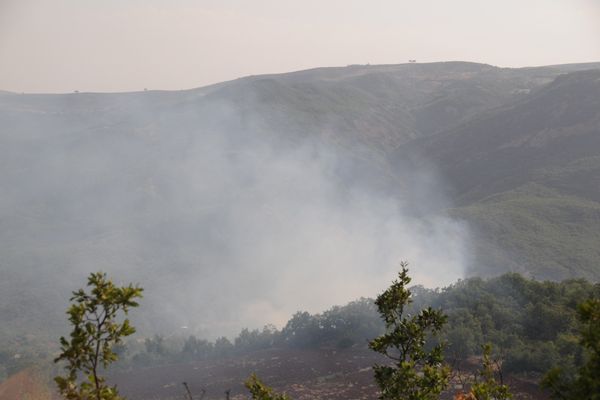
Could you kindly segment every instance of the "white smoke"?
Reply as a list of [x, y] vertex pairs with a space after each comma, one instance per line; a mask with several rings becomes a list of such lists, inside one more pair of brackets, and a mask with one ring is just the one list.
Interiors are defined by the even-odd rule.
[[69, 290], [82, 286], [87, 273], [102, 269], [121, 282], [134, 281], [146, 288], [141, 310], [135, 310], [139, 324], [151, 330], [170, 331], [185, 324], [197, 333], [209, 336], [234, 333], [242, 327], [259, 327], [268, 323], [283, 324], [297, 309], [314, 312], [364, 296], [373, 296], [386, 287], [395, 276], [401, 259], [411, 262], [414, 282], [430, 286], [447, 284], [462, 276], [467, 260], [468, 231], [463, 224], [437, 213], [423, 212], [424, 205], [444, 202], [435, 177], [427, 171], [398, 170], [398, 188], [378, 190], [367, 181], [375, 174], [355, 165], [353, 149], [344, 150], [318, 138], [320, 132], [307, 132], [305, 138], [285, 138], [288, 133], [266, 128], [254, 119], [242, 118], [235, 107], [216, 103], [199, 110], [187, 105], [161, 109], [161, 96], [151, 93], [138, 97], [128, 95], [69, 98], [55, 113], [43, 114], [48, 123], [31, 127], [21, 124], [5, 136], [10, 151], [23, 153], [23, 159], [11, 159], [2, 179], [2, 213], [5, 221], [13, 221], [15, 229], [4, 233], [4, 255], [11, 264], [32, 272], [26, 290], [37, 291], [41, 276], [46, 291], [56, 289], [65, 305]]

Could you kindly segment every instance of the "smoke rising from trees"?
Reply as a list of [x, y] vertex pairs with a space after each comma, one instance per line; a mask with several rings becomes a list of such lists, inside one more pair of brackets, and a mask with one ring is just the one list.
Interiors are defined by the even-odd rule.
[[[36, 98], [36, 119], [28, 119], [28, 112], [8, 120], [10, 129], [3, 135], [2, 158], [7, 165], [1, 179], [2, 198], [0, 212], [9, 229], [3, 231], [4, 273], [19, 274], [24, 285], [41, 288], [36, 293], [65, 304], [65, 293], [91, 271], [104, 270], [119, 280], [137, 282], [147, 289], [143, 322], [134, 321], [141, 328], [170, 332], [184, 325], [197, 334], [210, 336], [235, 333], [242, 326], [259, 327], [267, 323], [282, 324], [298, 309], [314, 312], [380, 291], [396, 273], [400, 259], [413, 262], [415, 282], [430, 286], [447, 284], [462, 276], [468, 257], [468, 229], [464, 224], [439, 214], [427, 212], [429, 204], [443, 204], [443, 194], [435, 177], [427, 171], [398, 171], [395, 182], [383, 177], [381, 167], [361, 162], [361, 147], [349, 148], [322, 140], [321, 132], [305, 132], [304, 137], [268, 127], [263, 117], [241, 112], [234, 105], [218, 102], [193, 103], [194, 93], [147, 93], [143, 94], [101, 95], [79, 94]], [[177, 94], [182, 104], [173, 101]]]

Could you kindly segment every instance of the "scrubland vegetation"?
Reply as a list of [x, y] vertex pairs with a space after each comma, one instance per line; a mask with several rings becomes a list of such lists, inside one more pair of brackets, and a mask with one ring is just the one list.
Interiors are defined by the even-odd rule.
[[[342, 306], [337, 306], [317, 315], [299, 311], [281, 328], [266, 326], [262, 329], [244, 329], [233, 339], [222, 337], [212, 340], [193, 336], [166, 337], [159, 335], [119, 340], [109, 346], [120, 361], [110, 367], [114, 371], [126, 371], [132, 368], [178, 364], [193, 361], [241, 357], [262, 350], [283, 348], [307, 350], [331, 349], [348, 350], [370, 347], [385, 354], [394, 340], [409, 336], [425, 346], [414, 354], [428, 361], [435, 352], [438, 358], [434, 365], [455, 366], [474, 356], [498, 361], [504, 374], [522, 376], [543, 383], [556, 392], [575, 396], [573, 388], [587, 385], [588, 389], [596, 387], [598, 343], [598, 302], [600, 286], [580, 279], [557, 282], [539, 282], [513, 273], [490, 279], [470, 278], [441, 289], [427, 289], [421, 286], [412, 286], [400, 299], [389, 291], [396, 286], [396, 290], [408, 288], [409, 276], [400, 274], [401, 283], [397, 282], [376, 300], [362, 298]], [[6, 374], [50, 358], [51, 345], [42, 353], [19, 353], [5, 344], [1, 361]], [[417, 326], [423, 312], [432, 317], [438, 313], [434, 331], [439, 331], [435, 342], [423, 330], [424, 337], [416, 331], [395, 337], [388, 336], [396, 324], [406, 327]], [[393, 376], [392, 370], [380, 370], [378, 381], [383, 384], [382, 376]], [[439, 370], [436, 374], [445, 383], [447, 371]], [[388, 314], [380, 314], [386, 298]], [[68, 342], [63, 342], [63, 357], [66, 353]], [[424, 366], [417, 362], [414, 366], [421, 371]], [[250, 386], [257, 390], [257, 380]], [[586, 398], [582, 397], [561, 397], [557, 394], [556, 398]], [[36, 343], [41, 350], [44, 343]], [[28, 348], [35, 348], [29, 341]]]
[[[120, 399], [117, 388], [108, 386], [101, 372], [120, 357], [126, 360], [120, 367], [183, 362], [191, 360], [238, 356], [254, 351], [276, 347], [317, 348], [366, 346], [389, 359], [373, 366], [374, 378], [378, 385], [381, 399], [437, 399], [447, 389], [452, 371], [449, 360], [456, 361], [477, 354], [483, 354], [481, 371], [474, 373], [467, 384], [470, 393], [455, 397], [478, 400], [512, 398], [509, 387], [502, 383], [502, 373], [533, 374], [558, 399], [595, 399], [600, 392], [600, 284], [592, 285], [581, 279], [557, 283], [532, 281], [515, 274], [488, 280], [470, 279], [440, 290], [428, 290], [418, 286], [410, 289], [407, 264], [402, 263], [398, 279], [375, 300], [361, 299], [342, 307], [335, 307], [321, 314], [296, 313], [281, 330], [266, 326], [262, 331], [243, 329], [232, 343], [225, 336], [212, 342], [189, 335], [178, 349], [175, 342], [157, 335], [144, 341], [144, 350], [130, 355], [122, 339], [136, 332], [127, 319], [117, 323], [117, 313], [138, 305], [134, 300], [143, 289], [131, 286], [118, 288], [102, 274], [92, 274], [88, 280], [89, 294], [82, 289], [73, 293], [74, 304], [68, 310], [72, 331], [69, 339], [61, 338], [62, 352], [54, 362], [68, 361], [68, 376], [55, 378], [61, 392], [67, 399]], [[253, 374], [245, 383], [254, 399], [290, 399], [284, 394], [277, 394]], [[89, 378], [78, 384], [80, 372]]]
[[[443, 311], [449, 318], [441, 333], [448, 343], [445, 353], [446, 359], [462, 359], [481, 354], [482, 345], [491, 343], [496, 353], [504, 360], [503, 369], [507, 372], [540, 376], [554, 365], [575, 366], [582, 362], [583, 356], [578, 341], [577, 306], [587, 299], [600, 296], [600, 286], [581, 279], [558, 282], [540, 282], [525, 278], [515, 273], [491, 279], [472, 278], [463, 280], [443, 289], [427, 289], [420, 286], [412, 287], [413, 301], [405, 311], [414, 315], [419, 310], [429, 306]], [[147, 365], [239, 355], [258, 350], [276, 347], [300, 348], [304, 349], [366, 347], [369, 340], [383, 333], [385, 327], [377, 312], [373, 299], [363, 298], [341, 306], [336, 306], [318, 315], [300, 311], [293, 315], [284, 327], [277, 329], [273, 326], [267, 326], [262, 329], [244, 329], [232, 340], [222, 337], [212, 341], [194, 336], [166, 338], [158, 335], [144, 339], [143, 345], [136, 343], [121, 349], [125, 361], [122, 365]]]

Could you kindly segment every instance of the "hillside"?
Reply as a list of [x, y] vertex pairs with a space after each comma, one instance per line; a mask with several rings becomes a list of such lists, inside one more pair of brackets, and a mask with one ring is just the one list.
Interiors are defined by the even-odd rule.
[[43, 377], [33, 369], [30, 368], [13, 375], [8, 379], [0, 383], [0, 399], [5, 400], [57, 400], [58, 396], [54, 393], [53, 389], [46, 382], [47, 379]]
[[[334, 306], [319, 314], [296, 312], [280, 330], [270, 325], [261, 330], [244, 329], [230, 341], [224, 338], [211, 341], [191, 335], [154, 336], [145, 338], [137, 334], [118, 349], [120, 360], [109, 370], [109, 380], [119, 386], [121, 393], [132, 399], [177, 399], [185, 392], [181, 382], [186, 382], [197, 397], [206, 389], [206, 399], [222, 398], [226, 390], [230, 389], [232, 398], [245, 398], [246, 391], [241, 383], [252, 373], [256, 373], [269, 384], [292, 395], [296, 399], [326, 398], [341, 399], [373, 399], [378, 396], [371, 366], [387, 362], [385, 357], [367, 348], [368, 341], [384, 332], [384, 324], [372, 299], [363, 298], [341, 306]], [[414, 316], [427, 305], [441, 310], [449, 317], [441, 335], [446, 344], [445, 357], [454, 370], [464, 376], [455, 375], [443, 399], [447, 399], [469, 379], [465, 377], [479, 369], [481, 361], [480, 350], [485, 343], [492, 343], [495, 357], [501, 358], [504, 381], [509, 383], [516, 399], [548, 399], [547, 393], [537, 386], [544, 373], [559, 363], [566, 368], [574, 367], [582, 361], [578, 340], [579, 330], [576, 309], [581, 302], [600, 293], [600, 285], [580, 280], [558, 282], [542, 282], [526, 279], [516, 273], [486, 280], [479, 278], [462, 280], [448, 287], [434, 290], [418, 286], [412, 288], [413, 301], [404, 312]], [[0, 391], [16, 393], [26, 387], [43, 388], [29, 370], [14, 375], [0, 385]], [[59, 374], [57, 368], [50, 375]]]
[[[305, 350], [272, 349], [253, 352], [245, 356], [208, 361], [200, 361], [122, 371], [116, 376], [111, 377], [111, 384], [116, 384], [121, 394], [131, 400], [145, 400], [150, 399], [171, 400], [180, 399], [186, 395], [181, 381], [187, 382], [195, 398], [199, 398], [204, 391], [206, 400], [225, 399], [225, 390], [230, 390], [230, 398], [234, 400], [249, 398], [243, 383], [251, 373], [256, 373], [279, 391], [285, 392], [295, 400], [306, 400], [321, 398], [347, 400], [360, 399], [365, 400], [378, 398], [377, 388], [372, 377], [372, 364], [382, 360], [371, 352], [361, 349], [331, 350]], [[29, 370], [25, 370], [0, 383], [0, 400], [58, 400], [59, 396], [46, 384]], [[533, 382], [515, 377], [508, 377], [507, 381], [519, 398], [546, 400], [547, 396], [539, 391]], [[451, 389], [442, 399], [451, 399], [453, 391]]]
[[514, 103], [479, 116], [441, 135], [415, 142], [400, 151], [411, 152], [417, 151], [421, 159], [433, 160], [449, 181], [458, 204], [470, 203], [534, 180], [567, 194], [572, 194], [596, 201], [600, 200], [600, 187], [593, 172], [600, 147], [600, 69], [560, 76], [551, 83]]
[[600, 241], [600, 140], [600, 69], [564, 75], [518, 102], [480, 116], [444, 134], [412, 143], [399, 151], [401, 158], [403, 154], [419, 154], [419, 159], [434, 160], [452, 189], [451, 195], [458, 207], [452, 211], [455, 216], [469, 220], [486, 239], [475, 245], [480, 246], [478, 267], [488, 266], [488, 273], [494, 273], [500, 268], [513, 269], [543, 279], [562, 279], [572, 276], [583, 276], [597, 281], [599, 272], [600, 249], [597, 245]]
[[64, 330], [63, 312], [70, 290], [80, 287], [89, 271], [103, 269], [125, 281], [140, 282], [147, 290], [146, 308], [137, 322], [141, 330], [171, 332], [185, 326], [209, 336], [234, 333], [242, 326], [283, 320], [300, 307], [313, 311], [378, 291], [403, 258], [419, 265], [418, 282], [441, 286], [466, 275], [495, 275], [514, 270], [539, 278], [600, 277], [600, 196], [599, 63], [515, 69], [463, 62], [322, 68], [285, 74], [253, 76], [193, 90], [125, 93], [20, 94], [0, 92], [0, 275], [0, 341], [18, 347], [55, 337]]
[[[343, 306], [335, 306], [320, 314], [296, 313], [281, 330], [267, 327], [261, 331], [244, 329], [227, 347], [190, 337], [182, 341], [175, 338], [147, 339], [145, 349], [130, 352], [120, 370], [113, 373], [114, 380], [131, 399], [154, 397], [165, 399], [175, 398], [182, 390], [179, 380], [187, 381], [196, 393], [205, 388], [207, 398], [219, 398], [225, 390], [231, 389], [234, 398], [243, 398], [245, 391], [241, 384], [253, 371], [279, 390], [284, 390], [295, 398], [371, 399], [377, 397], [372, 374], [372, 364], [386, 362], [385, 358], [367, 348], [366, 343], [383, 332], [384, 326], [372, 300], [363, 298]], [[446, 288], [434, 290], [418, 287], [412, 287], [413, 301], [404, 311], [408, 315], [415, 315], [427, 305], [441, 310], [449, 317], [441, 338], [447, 343], [446, 358], [456, 373], [467, 375], [478, 369], [481, 362], [480, 351], [482, 344], [491, 343], [496, 357], [501, 358], [502, 374], [517, 399], [547, 399], [549, 394], [537, 386], [544, 373], [559, 363], [564, 367], [581, 362], [577, 338], [580, 327], [576, 321], [576, 305], [600, 293], [600, 284], [593, 285], [583, 280], [571, 280], [558, 283], [529, 280], [514, 273], [486, 280], [475, 278], [460, 281]], [[467, 381], [455, 374], [448, 390], [442, 398], [447, 399]]]
[[[279, 391], [286, 393], [296, 400], [322, 399], [357, 400], [374, 400], [378, 398], [378, 390], [373, 378], [372, 364], [383, 360], [372, 352], [363, 349], [325, 350], [303, 350], [273, 349], [254, 352], [242, 357], [229, 358], [217, 361], [197, 361], [189, 363], [141, 369], [121, 374], [113, 380], [127, 398], [133, 400], [142, 400], [150, 398], [165, 400], [179, 399], [185, 394], [181, 381], [187, 382], [193, 394], [199, 397], [204, 388], [207, 400], [223, 399], [226, 390], [231, 390], [231, 399], [236, 400], [247, 399], [247, 391], [242, 384], [251, 373], [255, 373]], [[547, 395], [539, 390], [535, 384], [528, 380], [511, 376], [506, 379], [519, 399], [548, 400]], [[442, 397], [443, 400], [450, 400], [458, 390], [449, 389]], [[475, 369], [474, 365], [464, 365], [465, 371]], [[452, 385], [459, 385], [459, 381], [455, 380]]]

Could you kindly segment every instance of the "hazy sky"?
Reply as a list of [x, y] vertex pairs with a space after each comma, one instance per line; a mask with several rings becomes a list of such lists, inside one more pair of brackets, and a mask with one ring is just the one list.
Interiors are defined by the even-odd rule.
[[522, 66], [594, 61], [600, 61], [600, 0], [418, 0], [305, 0], [299, 1], [271, 0], [0, 0], [0, 89], [22, 92], [119, 91], [190, 88], [248, 75], [288, 71], [323, 66], [340, 66], [357, 63], [403, 63], [411, 58], [421, 62], [455, 60], [477, 61], [502, 66]]

